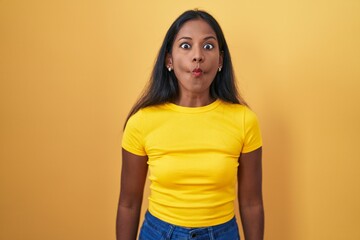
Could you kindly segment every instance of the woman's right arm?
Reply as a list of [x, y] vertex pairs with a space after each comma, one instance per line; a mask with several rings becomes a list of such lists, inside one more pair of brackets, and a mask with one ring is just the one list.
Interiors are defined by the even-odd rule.
[[122, 149], [122, 160], [121, 183], [120, 196], [118, 206], [117, 218], [116, 223], [116, 236], [117, 240], [134, 240], [136, 239], [140, 216], [141, 207], [143, 195], [144, 186], [146, 178], [148, 167], [147, 163], [148, 157], [146, 156], [139, 156]]

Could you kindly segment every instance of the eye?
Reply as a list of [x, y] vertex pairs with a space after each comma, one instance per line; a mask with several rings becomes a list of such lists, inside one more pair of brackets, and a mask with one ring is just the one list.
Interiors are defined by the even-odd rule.
[[179, 46], [184, 49], [188, 49], [191, 48], [190, 44], [186, 43], [183, 43]]
[[215, 47], [211, 44], [205, 44], [204, 47], [204, 49], [209, 50], [213, 49]]

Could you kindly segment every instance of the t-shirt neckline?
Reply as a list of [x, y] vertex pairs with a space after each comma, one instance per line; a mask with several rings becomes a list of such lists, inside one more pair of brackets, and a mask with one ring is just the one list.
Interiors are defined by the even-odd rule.
[[177, 105], [173, 103], [166, 103], [165, 106], [172, 110], [179, 112], [186, 113], [199, 113], [209, 111], [215, 109], [221, 102], [221, 100], [217, 99], [215, 101], [207, 105], [199, 107], [188, 107]]

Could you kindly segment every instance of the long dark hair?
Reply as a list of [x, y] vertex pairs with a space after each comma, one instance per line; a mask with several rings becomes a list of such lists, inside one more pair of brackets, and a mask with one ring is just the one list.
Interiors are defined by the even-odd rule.
[[222, 53], [223, 57], [222, 71], [217, 73], [214, 80], [210, 86], [210, 94], [212, 98], [218, 98], [224, 101], [232, 103], [247, 105], [243, 98], [240, 95], [237, 89], [230, 53], [224, 35], [220, 26], [216, 20], [207, 12], [199, 10], [189, 10], [180, 15], [169, 28], [160, 49], [148, 84], [141, 96], [132, 108], [126, 120], [126, 121], [139, 110], [146, 107], [160, 104], [175, 100], [178, 97], [179, 91], [177, 79], [173, 71], [169, 72], [165, 65], [166, 55], [171, 52], [174, 40], [177, 34], [184, 23], [190, 20], [201, 19], [207, 22], [212, 28], [216, 34], [218, 41], [219, 49]]

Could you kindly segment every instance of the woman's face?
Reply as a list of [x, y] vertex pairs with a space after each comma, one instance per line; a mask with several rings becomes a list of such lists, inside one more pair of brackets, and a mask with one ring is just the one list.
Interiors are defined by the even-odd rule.
[[206, 21], [202, 20], [190, 20], [183, 25], [176, 36], [172, 48], [172, 53], [167, 55], [167, 66], [172, 68], [177, 78], [180, 92], [180, 96], [196, 96], [200, 95], [205, 96], [209, 96], [209, 88], [217, 73], [220, 66], [222, 66], [222, 56], [219, 49], [218, 40], [214, 31]]

